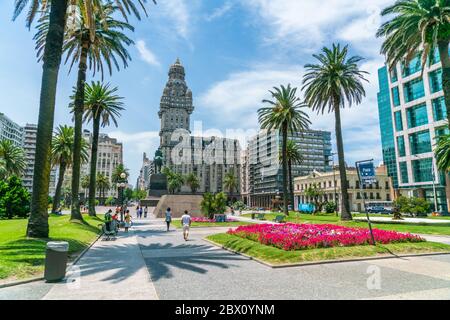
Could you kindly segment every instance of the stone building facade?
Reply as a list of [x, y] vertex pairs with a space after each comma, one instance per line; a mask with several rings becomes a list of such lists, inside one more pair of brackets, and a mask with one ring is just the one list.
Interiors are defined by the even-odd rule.
[[[194, 173], [199, 178], [200, 184], [199, 192], [218, 192], [225, 191], [223, 186], [224, 178], [227, 173], [232, 172], [240, 182], [240, 148], [238, 140], [215, 137], [195, 137], [191, 135], [190, 124], [190, 116], [194, 111], [192, 91], [188, 88], [185, 78], [185, 69], [178, 58], [175, 63], [171, 66], [168, 74], [169, 78], [162, 95], [158, 114], [161, 121], [160, 140], [160, 148], [163, 154], [163, 165], [183, 175]], [[187, 186], [183, 186], [181, 192], [191, 192]]]

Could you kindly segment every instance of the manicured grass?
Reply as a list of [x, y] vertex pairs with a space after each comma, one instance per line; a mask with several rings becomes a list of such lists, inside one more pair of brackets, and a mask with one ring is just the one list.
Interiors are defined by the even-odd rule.
[[346, 259], [366, 257], [371, 257], [379, 255], [400, 254], [424, 253], [441, 252], [450, 252], [450, 246], [443, 244], [430, 242], [408, 243], [397, 243], [384, 245], [370, 246], [336, 247], [291, 251], [287, 251], [270, 246], [263, 245], [257, 242], [231, 235], [223, 233], [208, 236], [207, 239], [227, 248], [239, 252], [275, 265], [283, 264], [309, 262], [329, 260]]
[[[200, 222], [192, 222], [191, 226], [192, 228], [209, 227], [235, 227], [252, 224], [252, 223], [237, 221], [239, 222], [224, 222], [220, 223]], [[172, 220], [172, 225], [178, 228], [182, 228], [181, 221], [182, 220]]]
[[98, 235], [100, 231], [98, 224], [102, 223], [103, 214], [96, 218], [85, 216], [85, 223], [77, 222], [69, 222], [70, 215], [61, 216], [50, 215], [49, 219], [50, 235], [50, 239], [27, 239], [25, 236], [28, 219], [0, 220], [0, 282], [5, 279], [11, 280], [27, 278], [33, 276], [41, 275], [44, 269], [45, 253], [45, 249], [47, 241], [65, 241], [69, 242], [69, 254], [71, 258], [88, 246]]
[[[378, 229], [423, 234], [446, 235], [450, 235], [450, 220], [448, 224], [442, 224], [436, 225], [419, 223], [411, 224], [413, 223], [408, 224], [404, 223], [400, 224], [394, 221], [380, 222], [372, 222], [373, 227]], [[358, 222], [354, 221], [344, 222], [340, 221], [340, 218], [333, 215], [314, 215], [294, 213], [290, 213], [290, 216], [285, 218], [287, 222], [296, 223], [305, 223], [322, 224], [324, 223], [341, 225], [351, 227], [360, 227], [367, 228], [368, 226], [367, 222]], [[267, 221], [272, 221], [277, 214], [266, 214], [265, 217]], [[246, 217], [250, 217], [250, 215], [243, 215]]]

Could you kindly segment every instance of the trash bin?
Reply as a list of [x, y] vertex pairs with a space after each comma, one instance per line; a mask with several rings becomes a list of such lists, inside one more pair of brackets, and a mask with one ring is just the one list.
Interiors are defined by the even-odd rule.
[[61, 281], [65, 276], [68, 257], [68, 252], [69, 246], [68, 242], [48, 242], [46, 248], [45, 269], [44, 273], [44, 277], [47, 282], [54, 282]]

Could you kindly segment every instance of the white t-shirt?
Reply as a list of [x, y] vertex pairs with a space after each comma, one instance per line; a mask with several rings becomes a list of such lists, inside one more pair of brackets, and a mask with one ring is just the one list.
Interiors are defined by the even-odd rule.
[[185, 225], [189, 225], [191, 220], [191, 219], [190, 215], [186, 214], [184, 214], [181, 218], [182, 224]]

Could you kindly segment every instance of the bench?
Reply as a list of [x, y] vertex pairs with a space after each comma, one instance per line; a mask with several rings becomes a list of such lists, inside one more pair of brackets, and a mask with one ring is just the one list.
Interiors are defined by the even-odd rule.
[[274, 222], [281, 223], [285, 222], [285, 216], [283, 215], [278, 215], [274, 218], [276, 219], [273, 219]]
[[257, 217], [258, 220], [265, 220], [265, 214], [263, 213], [259, 213]]

